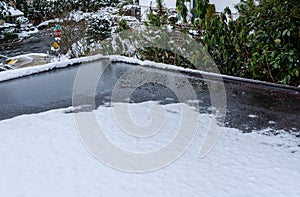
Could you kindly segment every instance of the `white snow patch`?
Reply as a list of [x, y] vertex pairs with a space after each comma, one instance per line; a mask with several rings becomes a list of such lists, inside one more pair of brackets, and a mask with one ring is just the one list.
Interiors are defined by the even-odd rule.
[[59, 23], [63, 22], [63, 20], [58, 18], [54, 19], [52, 19], [50, 20], [44, 21], [37, 26], [39, 28], [43, 26], [49, 26], [47, 25], [55, 23]]
[[[200, 122], [200, 127], [194, 141], [184, 155], [170, 165], [157, 171], [145, 173], [127, 173], [115, 170], [97, 161], [84, 147], [77, 132], [74, 122], [74, 116], [71, 112], [72, 108], [54, 110], [38, 114], [24, 115], [6, 120], [0, 121], [0, 136], [1, 140], [0, 147], [1, 162], [0, 169], [0, 190], [1, 196], [20, 196], [24, 197], [41, 196], [45, 197], [60, 196], [85, 196], [89, 197], [98, 196], [145, 196], [168, 197], [187, 196], [191, 197], [208, 196], [300, 196], [300, 190], [298, 182], [300, 178], [300, 153], [298, 145], [299, 139], [288, 134], [273, 136], [268, 136], [256, 133], [243, 133], [237, 129], [224, 128], [217, 144], [207, 156], [203, 158], [199, 157], [200, 146], [205, 135], [204, 131], [211, 117], [207, 115], [201, 115]], [[116, 126], [111, 107], [99, 107], [96, 112], [98, 120], [103, 122], [102, 126], [111, 140], [121, 146], [125, 146], [129, 149], [145, 149], [164, 143], [177, 129], [177, 123], [181, 115], [177, 108], [182, 104], [173, 104], [165, 106], [170, 122], [167, 122], [166, 132], [159, 137], [155, 136], [149, 145], [124, 135], [120, 129]], [[147, 106], [158, 105], [152, 102], [140, 104], [129, 104], [133, 111], [137, 113], [148, 110]], [[140, 116], [136, 115], [132, 117], [139, 122], [148, 120], [147, 116]]]
[[248, 117], [253, 118], [258, 118], [258, 116], [257, 115], [249, 114]]
[[9, 6], [8, 5], [8, 10], [7, 11], [11, 14], [9, 15], [13, 17], [20, 16], [24, 16], [24, 13], [21, 11], [13, 7]]
[[21, 31], [21, 33], [17, 33], [18, 37], [21, 38], [26, 38], [31, 36], [31, 34], [34, 34], [39, 32], [39, 30], [37, 28], [33, 27], [31, 28], [27, 31]]

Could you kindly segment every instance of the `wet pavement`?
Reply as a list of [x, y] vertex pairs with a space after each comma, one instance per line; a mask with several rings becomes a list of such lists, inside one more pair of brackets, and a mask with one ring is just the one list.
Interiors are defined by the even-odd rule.
[[10, 57], [31, 53], [47, 53], [47, 51], [50, 51], [50, 47], [53, 41], [53, 38], [50, 31], [48, 30], [42, 30], [35, 34], [32, 34], [30, 38], [25, 38], [22, 42], [12, 45], [0, 45], [0, 54]]
[[[291, 132], [300, 138], [300, 90], [296, 88], [279, 86], [277, 85], [245, 81], [237, 79], [224, 77], [227, 102], [225, 124], [226, 126], [240, 129], [244, 132], [248, 132], [270, 128], [270, 134], [275, 134], [280, 130]], [[90, 66], [86, 64], [67, 67], [16, 79], [2, 82], [0, 84], [0, 120], [11, 118], [19, 115], [26, 114], [36, 113], [54, 109], [72, 106], [72, 96], [74, 83], [77, 72], [80, 66]], [[142, 67], [124, 63], [114, 63], [106, 68], [98, 83], [95, 102], [97, 106], [102, 105], [107, 105], [111, 100], [112, 91], [117, 82], [122, 78], [122, 87], [125, 89], [132, 86], [133, 82], [140, 78], [140, 71], [143, 70], [150, 75], [163, 79], [181, 77], [186, 78], [193, 87], [197, 95], [198, 103], [196, 107], [200, 113], [211, 113], [211, 99], [206, 79], [199, 74], [195, 73], [183, 72], [179, 73], [155, 68]], [[128, 102], [140, 102], [154, 100], [164, 104], [178, 102], [178, 99], [174, 91], [163, 85], [156, 83], [145, 83], [144, 85], [137, 87], [130, 97]], [[138, 68], [138, 72], [132, 72], [124, 79], [124, 74], [132, 68]], [[191, 98], [187, 94], [185, 102], [189, 103]], [[97, 64], [97, 62], [93, 62], [89, 64]], [[180, 92], [180, 85], [177, 87]]]

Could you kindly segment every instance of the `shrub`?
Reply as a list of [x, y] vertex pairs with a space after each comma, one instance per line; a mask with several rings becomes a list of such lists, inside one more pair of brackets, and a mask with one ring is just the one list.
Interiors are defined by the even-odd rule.
[[269, 0], [246, 0], [236, 6], [241, 16], [235, 21], [229, 20], [228, 22], [226, 15], [230, 15], [231, 12], [228, 7], [222, 14], [213, 16], [210, 21], [206, 26], [206, 33], [202, 41], [208, 51], [219, 66], [220, 71], [225, 74], [262, 80], [278, 83], [287, 84], [296, 86], [300, 84], [299, 76], [300, 68], [300, 27], [299, 12], [295, 12], [295, 7], [293, 7], [293, 1]]

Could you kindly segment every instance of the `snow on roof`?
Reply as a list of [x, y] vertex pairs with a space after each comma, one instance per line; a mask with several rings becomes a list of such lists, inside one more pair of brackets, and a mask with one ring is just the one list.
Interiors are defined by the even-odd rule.
[[[275, 135], [267, 135], [268, 129], [250, 133], [244, 133], [239, 130], [227, 127], [222, 127], [222, 134], [212, 151], [204, 158], [199, 157], [200, 147], [206, 134], [207, 129], [213, 119], [211, 115], [197, 113], [194, 107], [181, 103], [162, 105], [153, 101], [141, 103], [115, 103], [111, 106], [100, 106], [94, 111], [96, 119], [100, 123], [106, 137], [119, 147], [132, 152], [147, 152], [161, 147], [172, 140], [181, 123], [182, 109], [190, 109], [192, 115], [199, 116], [199, 127], [193, 141], [183, 155], [168, 166], [152, 172], [144, 173], [127, 173], [113, 169], [96, 160], [87, 150], [82, 143], [74, 122], [74, 113], [76, 108], [71, 107], [35, 114], [23, 115], [9, 119], [0, 121], [0, 151], [1, 159], [0, 172], [2, 180], [0, 190], [1, 196], [37, 196], [41, 194], [45, 197], [56, 196], [140, 196], [171, 197], [184, 196], [195, 197], [212, 195], [219, 196], [242, 196], [240, 194], [258, 196], [297, 196], [300, 191], [298, 181], [300, 177], [300, 154], [299, 139], [287, 133], [279, 133]], [[128, 105], [128, 111], [119, 111], [121, 117], [130, 117], [135, 123], [148, 125], [152, 120], [149, 111], [158, 107], [164, 110], [165, 114], [156, 114], [158, 118], [166, 120], [160, 132], [149, 138], [142, 139], [127, 135], [116, 122], [114, 108]], [[54, 63], [38, 67], [25, 68], [1, 73], [0, 78], [14, 73], [18, 76], [48, 70], [55, 67], [63, 67], [75, 62], [89, 62], [103, 57], [100, 55], [96, 56], [74, 59], [59, 63]], [[133, 62], [149, 65], [151, 63], [129, 58], [114, 56], [110, 56], [111, 60]], [[13, 99], [22, 96], [22, 92], [17, 92], [6, 84], [7, 90]], [[164, 65], [179, 71], [186, 69], [168, 65]], [[163, 64], [152, 63], [161, 69]], [[82, 115], [89, 112], [77, 112]], [[64, 80], [65, 75], [60, 75]]]
[[8, 12], [9, 12], [11, 16], [24, 16], [24, 13], [21, 11], [17, 9], [10, 6], [8, 8]]
[[[245, 133], [232, 128], [223, 128], [223, 132], [218, 142], [210, 153], [204, 158], [199, 158], [199, 149], [205, 134], [202, 130], [206, 128], [212, 118], [208, 115], [200, 114], [199, 131], [187, 151], [177, 160], [168, 166], [156, 171], [145, 173], [127, 173], [110, 168], [97, 160], [90, 154], [82, 143], [74, 122], [74, 108], [65, 108], [36, 114], [24, 115], [6, 120], [0, 121], [0, 135], [2, 142], [0, 146], [1, 163], [0, 172], [2, 180], [0, 190], [3, 196], [39, 196], [41, 193], [43, 197], [58, 196], [122, 196], [126, 197], [137, 196], [174, 197], [182, 196], [195, 197], [212, 195], [217, 196], [297, 196], [300, 191], [298, 182], [300, 177], [300, 156], [299, 151], [291, 154], [290, 150], [299, 150], [298, 140], [290, 135], [269, 136], [255, 133]], [[140, 123], [150, 124], [152, 120], [148, 116], [147, 112], [154, 107], [160, 107], [166, 112], [158, 117], [166, 120], [168, 127], [149, 139], [136, 139], [125, 134], [116, 123], [113, 110], [115, 106], [110, 107], [100, 106], [95, 112], [95, 116], [99, 121], [107, 139], [117, 146], [128, 151], [147, 152], [153, 148], [158, 148], [168, 142], [174, 137], [172, 130], [177, 131], [181, 120], [181, 107], [190, 107], [185, 104], [178, 103], [165, 105], [160, 105], [152, 100], [144, 103], [116, 103], [116, 105], [129, 105], [131, 119]], [[124, 112], [123, 116], [129, 116]], [[79, 112], [83, 114], [87, 112]]]
[[[164, 6], [168, 8], [176, 8], [176, 0], [164, 0], [163, 3]], [[141, 6], [149, 7], [152, 2], [153, 7], [155, 4], [156, 6], [156, 0], [140, 0], [139, 2]]]

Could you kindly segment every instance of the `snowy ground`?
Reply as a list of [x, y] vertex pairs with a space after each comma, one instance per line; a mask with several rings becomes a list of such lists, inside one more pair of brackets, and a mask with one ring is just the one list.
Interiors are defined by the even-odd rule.
[[[177, 160], [166, 167], [152, 172], [142, 173], [128, 173], [113, 169], [96, 160], [87, 150], [81, 141], [75, 126], [72, 108], [49, 111], [39, 114], [25, 115], [6, 120], [0, 121], [0, 157], [1, 161], [0, 170], [0, 190], [1, 196], [14, 197], [20, 196], [24, 197], [41, 196], [85, 196], [89, 197], [98, 196], [173, 196], [188, 196], [192, 197], [209, 196], [300, 196], [299, 182], [300, 178], [300, 156], [299, 139], [287, 134], [280, 134], [276, 136], [268, 136], [257, 133], [243, 133], [239, 130], [228, 128], [223, 128], [222, 133], [216, 145], [206, 157], [200, 159], [199, 154], [200, 146], [204, 137], [207, 124], [211, 119], [210, 115], [201, 114], [199, 120], [199, 130], [189, 149]], [[148, 139], [139, 140], [122, 132], [116, 123], [110, 106], [100, 106], [96, 111], [97, 119], [103, 128], [105, 134], [110, 141], [120, 147], [131, 151], [135, 150], [141, 152], [160, 147], [170, 140], [178, 126], [181, 114], [180, 107], [186, 104], [170, 104], [162, 107], [166, 113], [166, 127], [162, 132]], [[152, 118], [148, 115], [149, 107], [156, 107], [158, 103], [150, 102], [129, 105], [130, 116], [137, 124], [148, 125]]]

